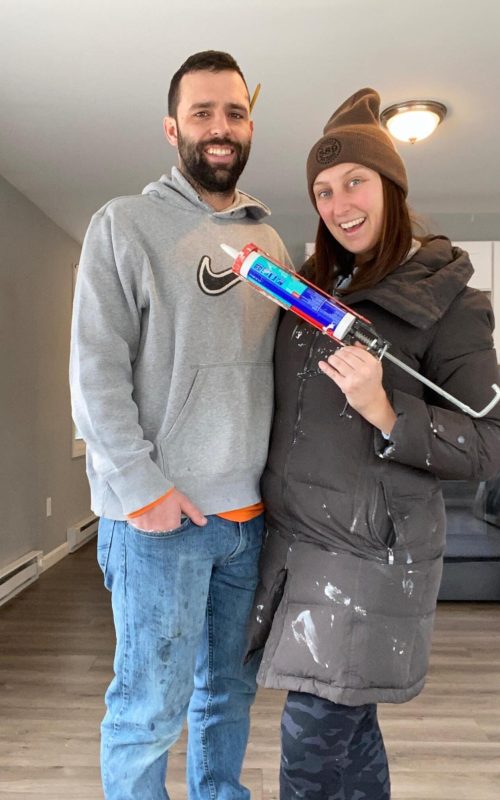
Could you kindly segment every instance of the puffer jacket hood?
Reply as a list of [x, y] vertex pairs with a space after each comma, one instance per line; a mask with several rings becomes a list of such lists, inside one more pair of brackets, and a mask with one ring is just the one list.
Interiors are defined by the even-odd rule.
[[467, 252], [453, 246], [446, 237], [434, 237], [424, 246], [419, 248], [411, 258], [395, 270], [384, 280], [372, 288], [345, 295], [346, 304], [355, 304], [369, 297], [371, 301], [387, 311], [419, 329], [427, 330], [441, 318], [458, 295], [466, 286], [474, 271]]

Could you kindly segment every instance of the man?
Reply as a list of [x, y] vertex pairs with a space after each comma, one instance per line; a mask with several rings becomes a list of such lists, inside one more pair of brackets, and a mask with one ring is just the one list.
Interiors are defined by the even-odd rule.
[[261, 220], [270, 212], [260, 202], [235, 188], [248, 157], [252, 135], [248, 90], [239, 67], [229, 54], [210, 51], [191, 56], [173, 77], [169, 93], [169, 115], [163, 123], [168, 141], [178, 149], [179, 163], [170, 176], [148, 185], [140, 196], [114, 199], [93, 216], [84, 244], [75, 299], [72, 339], [71, 376], [74, 419], [87, 444], [87, 463], [94, 512], [100, 516], [98, 557], [112, 601], [116, 633], [115, 676], [106, 694], [107, 711], [102, 726], [101, 767], [106, 800], [161, 800], [168, 797], [164, 786], [168, 751], [179, 736], [187, 714], [189, 723], [188, 784], [190, 799], [242, 800], [250, 796], [239, 779], [248, 733], [249, 708], [254, 698], [256, 663], [242, 664], [246, 622], [256, 586], [262, 527], [259, 481], [266, 457], [272, 405], [272, 357], [277, 308], [236, 279], [219, 244], [223, 241], [238, 249], [252, 240], [280, 260], [288, 258], [278, 235]]

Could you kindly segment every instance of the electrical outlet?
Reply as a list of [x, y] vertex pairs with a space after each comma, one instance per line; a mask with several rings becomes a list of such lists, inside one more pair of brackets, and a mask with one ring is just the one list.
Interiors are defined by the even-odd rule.
[[51, 497], [47, 497], [46, 500], [46, 516], [49, 517], [52, 515], [52, 502]]

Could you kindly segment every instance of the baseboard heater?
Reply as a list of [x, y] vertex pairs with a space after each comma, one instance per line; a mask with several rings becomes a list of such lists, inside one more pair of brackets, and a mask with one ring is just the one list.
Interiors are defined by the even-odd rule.
[[92, 515], [87, 518], [75, 524], [67, 529], [67, 535], [68, 551], [73, 552], [89, 541], [97, 533], [98, 525], [98, 517]]
[[8, 601], [36, 580], [39, 576], [41, 563], [42, 551], [33, 551], [27, 553], [4, 568], [0, 572], [0, 606]]

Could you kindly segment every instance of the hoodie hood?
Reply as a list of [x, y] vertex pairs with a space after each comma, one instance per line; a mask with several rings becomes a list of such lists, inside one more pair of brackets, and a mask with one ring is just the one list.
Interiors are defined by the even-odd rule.
[[143, 189], [142, 194], [157, 195], [160, 199], [165, 200], [179, 206], [184, 206], [188, 205], [197, 207], [217, 218], [224, 218], [239, 219], [248, 218], [259, 220], [270, 215], [270, 209], [264, 204], [252, 196], [236, 189], [234, 202], [231, 206], [221, 211], [216, 211], [199, 196], [196, 190], [176, 166], [171, 169], [171, 176], [162, 175], [159, 181], [151, 182]]
[[458, 247], [454, 247], [446, 237], [434, 237], [426, 242], [406, 261], [374, 287], [344, 295], [342, 301], [349, 305], [361, 300], [367, 299], [418, 328], [426, 330], [440, 319], [458, 295], [466, 286], [474, 271], [467, 253]]

